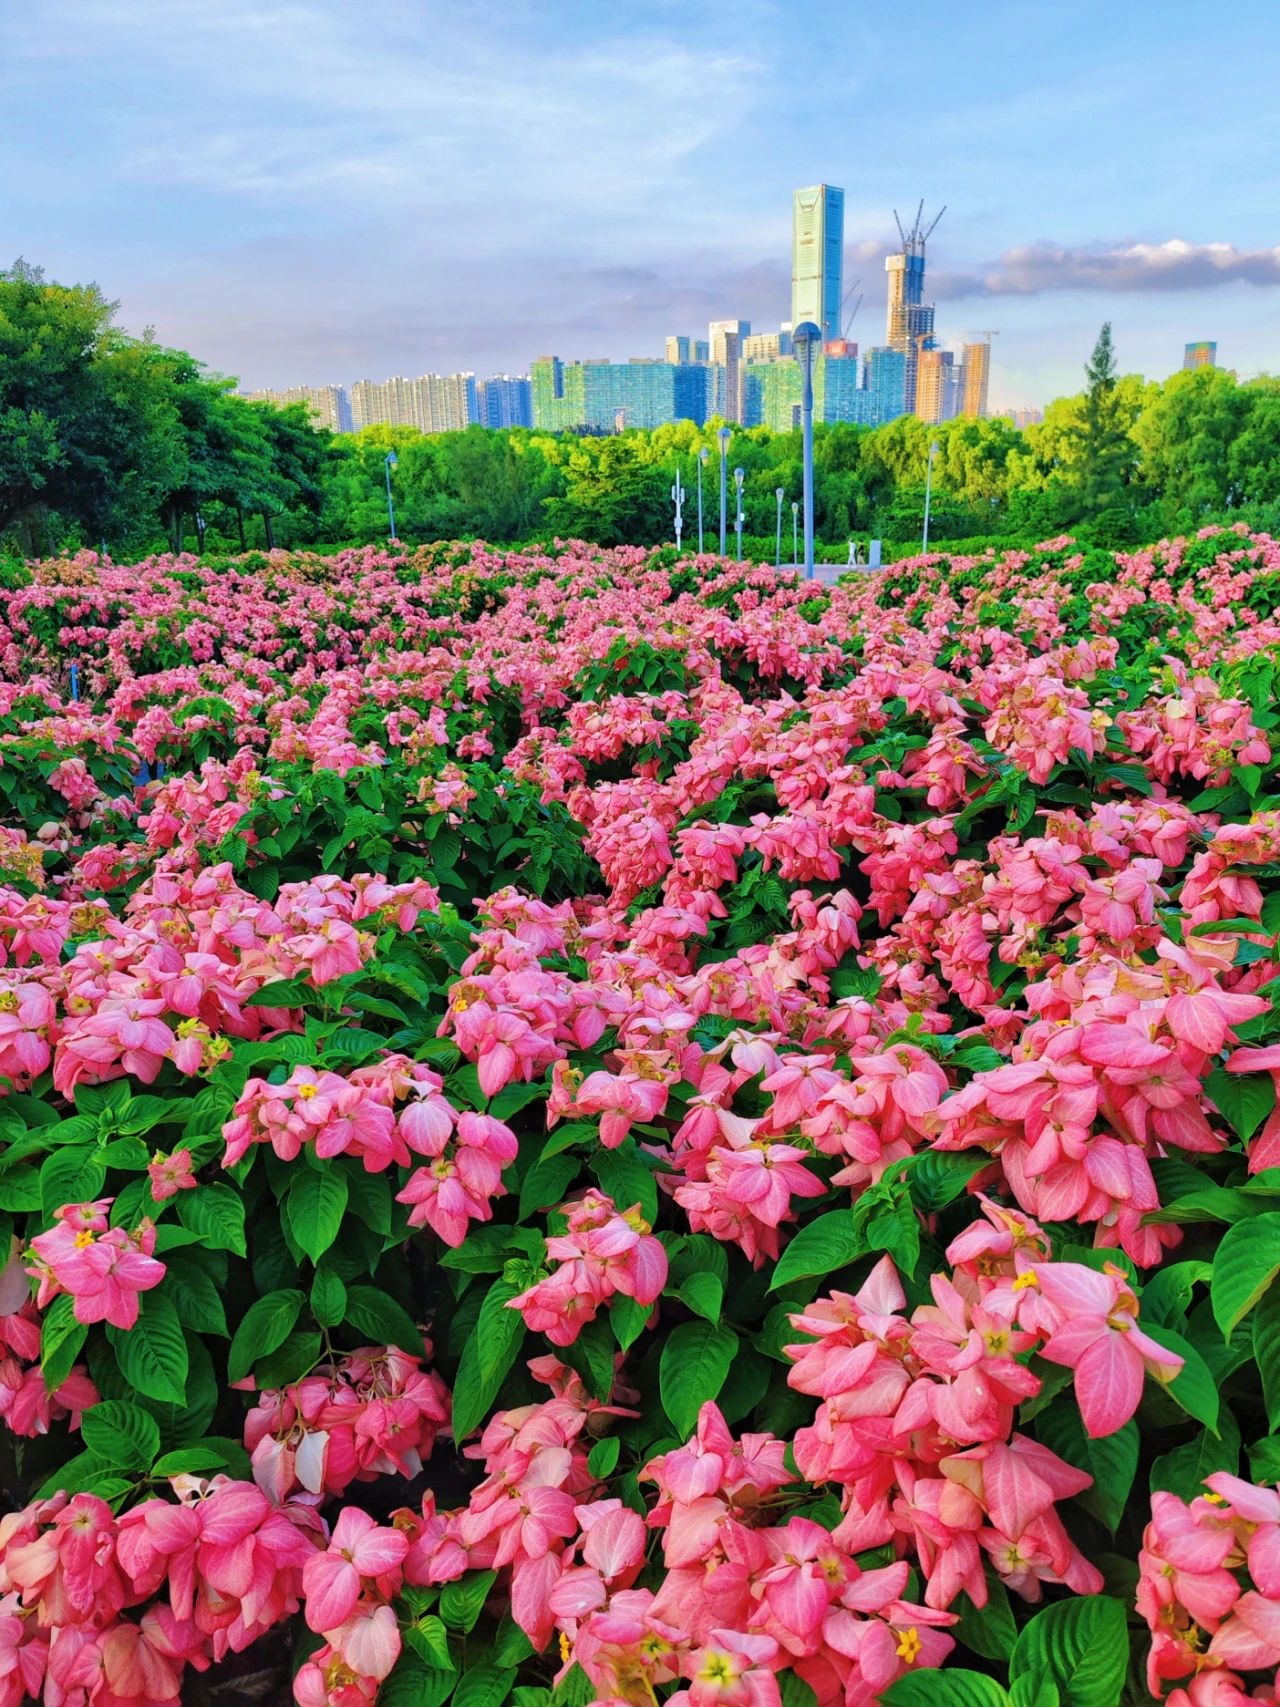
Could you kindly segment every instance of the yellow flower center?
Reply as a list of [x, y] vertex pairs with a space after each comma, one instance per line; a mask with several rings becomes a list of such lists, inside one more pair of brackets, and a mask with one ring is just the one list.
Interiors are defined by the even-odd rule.
[[562, 1630], [559, 1635], [559, 1648], [562, 1664], [566, 1665], [570, 1662], [572, 1651], [572, 1646], [566, 1633]]
[[896, 1648], [896, 1654], [906, 1665], [912, 1665], [919, 1656], [923, 1645], [916, 1627], [910, 1626], [901, 1633]]
[[308, 1083], [299, 1087], [298, 1094], [301, 1099], [306, 1100], [311, 1100], [317, 1095], [317, 1087], [312, 1084]]
[[1038, 1287], [1038, 1277], [1034, 1268], [1029, 1268], [1021, 1273], [1012, 1283], [1012, 1290], [1017, 1291]]
[[75, 1235], [74, 1244], [77, 1249], [82, 1249], [86, 1248], [96, 1241], [94, 1233], [88, 1230], [82, 1230]]

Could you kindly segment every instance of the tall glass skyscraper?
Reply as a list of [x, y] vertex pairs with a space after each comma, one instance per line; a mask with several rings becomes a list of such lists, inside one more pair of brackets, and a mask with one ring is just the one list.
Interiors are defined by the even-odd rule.
[[793, 195], [792, 326], [808, 321], [820, 325], [824, 342], [837, 340], [841, 335], [844, 194], [842, 188], [822, 184], [796, 190]]

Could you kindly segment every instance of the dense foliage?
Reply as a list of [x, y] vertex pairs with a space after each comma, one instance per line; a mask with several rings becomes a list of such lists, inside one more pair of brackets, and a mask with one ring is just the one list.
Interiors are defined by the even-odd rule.
[[[506, 542], [584, 538], [610, 545], [672, 536], [671, 488], [678, 466], [686, 485], [684, 544], [697, 545], [695, 461], [699, 448], [711, 448], [704, 498], [708, 545], [718, 532], [718, 424], [681, 424], [605, 437], [482, 429], [433, 436], [389, 426], [337, 437], [314, 428], [299, 405], [283, 411], [248, 401], [185, 354], [124, 336], [113, 324], [111, 307], [94, 289], [63, 289], [21, 265], [0, 276], [0, 535], [27, 553], [106, 544], [116, 556], [198, 542], [202, 549], [380, 543], [388, 538], [384, 458], [395, 447], [394, 497], [399, 534], [417, 543], [463, 537]], [[1218, 368], [1176, 373], [1162, 384], [1118, 376], [1107, 328], [1085, 371], [1086, 391], [1050, 404], [1043, 423], [1018, 432], [1007, 420], [957, 420], [932, 427], [909, 416], [880, 429], [819, 425], [815, 435], [815, 523], [818, 541], [843, 562], [853, 535], [913, 548], [921, 535], [929, 442], [937, 437], [929, 534], [935, 543], [975, 540], [1028, 544], [1071, 527], [1109, 548], [1219, 521], [1280, 529], [1280, 381], [1264, 377], [1244, 384]], [[791, 503], [801, 491], [800, 434], [735, 429], [731, 459], [744, 469], [747, 554], [771, 562], [777, 549], [775, 490], [784, 490], [782, 553], [791, 557]]]
[[465, 547], [110, 567], [89, 555], [37, 565], [0, 621], [0, 1216], [0, 1398], [7, 1514], [0, 1521], [0, 1702], [162, 1707], [248, 1668], [306, 1707], [580, 1707], [589, 1700], [683, 1707], [1004, 1707], [1228, 1707], [1272, 1686], [1280, 1656], [1280, 1001], [1280, 764], [1274, 754], [1280, 543], [1218, 532], [1119, 560], [1060, 540], [1027, 555], [915, 565], [820, 592], [770, 570], [632, 549], [518, 556]]

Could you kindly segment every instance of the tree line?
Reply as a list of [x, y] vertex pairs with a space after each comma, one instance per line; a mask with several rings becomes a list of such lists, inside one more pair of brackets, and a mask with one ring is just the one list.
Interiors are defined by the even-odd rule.
[[[579, 536], [607, 544], [659, 541], [673, 536], [672, 486], [678, 469], [684, 486], [684, 541], [696, 546], [698, 452], [710, 448], [702, 485], [706, 543], [718, 538], [719, 470], [715, 428], [685, 422], [601, 437], [520, 429], [424, 434], [408, 428], [374, 427], [336, 436], [314, 424], [301, 404], [281, 409], [236, 395], [235, 380], [211, 373], [192, 355], [122, 331], [113, 306], [95, 286], [60, 286], [21, 262], [0, 275], [0, 544], [26, 555], [104, 544], [118, 558], [153, 551], [374, 543], [387, 539], [386, 455], [396, 451], [393, 490], [398, 535], [411, 543], [456, 536], [510, 545]], [[1221, 368], [1180, 371], [1161, 383], [1119, 374], [1108, 326], [1103, 328], [1079, 394], [1049, 404], [1043, 422], [1019, 431], [1007, 419], [960, 419], [932, 426], [909, 416], [881, 427], [819, 426], [815, 432], [815, 529], [820, 542], [839, 551], [855, 536], [908, 544], [921, 535], [929, 442], [939, 443], [932, 472], [930, 534], [934, 542], [1032, 542], [1067, 530], [1114, 548], [1217, 522], [1239, 521], [1280, 533], [1280, 378], [1241, 382]], [[783, 551], [790, 558], [791, 504], [802, 488], [800, 433], [734, 428], [729, 465], [744, 469], [745, 539], [762, 556], [775, 550], [778, 487], [783, 490]]]

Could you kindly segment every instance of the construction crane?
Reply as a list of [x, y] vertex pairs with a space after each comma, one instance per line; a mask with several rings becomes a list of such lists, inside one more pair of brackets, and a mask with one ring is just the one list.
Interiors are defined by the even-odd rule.
[[974, 335], [981, 338], [985, 338], [988, 342], [993, 337], [999, 335], [999, 329], [974, 329]]
[[[843, 324], [842, 337], [846, 339], [862, 303], [864, 294], [859, 293], [852, 310]], [[860, 279], [855, 279], [847, 291], [841, 304], [841, 314], [860, 283]]]
[[924, 247], [946, 210], [946, 204], [942, 207], [926, 229], [922, 229], [923, 213], [923, 197], [919, 204], [913, 224], [909, 232], [905, 230], [896, 209], [894, 215], [904, 252], [923, 252]]

